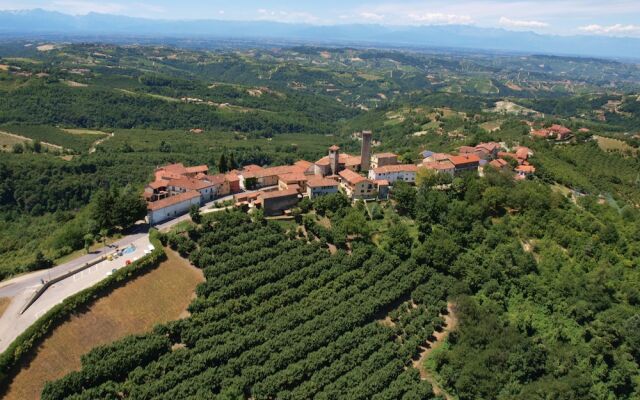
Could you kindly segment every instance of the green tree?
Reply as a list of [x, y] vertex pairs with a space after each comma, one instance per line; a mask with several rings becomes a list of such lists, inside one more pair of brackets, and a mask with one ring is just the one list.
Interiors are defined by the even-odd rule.
[[395, 203], [396, 211], [401, 215], [405, 215], [410, 216], [414, 215], [415, 210], [416, 198], [416, 191], [414, 187], [405, 182], [398, 181], [394, 185], [391, 196]]
[[413, 240], [406, 225], [398, 219], [395, 219], [391, 221], [388, 231], [384, 234], [383, 241], [383, 249], [388, 252], [396, 255], [403, 260], [407, 259], [411, 255], [413, 244]]
[[225, 173], [229, 171], [229, 167], [226, 156], [224, 153], [220, 155], [220, 157], [217, 165], [219, 173]]

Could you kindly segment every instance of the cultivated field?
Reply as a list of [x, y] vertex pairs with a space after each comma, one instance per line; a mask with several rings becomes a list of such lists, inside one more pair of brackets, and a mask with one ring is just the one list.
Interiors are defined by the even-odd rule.
[[156, 324], [174, 320], [186, 316], [186, 308], [194, 296], [194, 287], [204, 279], [202, 273], [172, 251], [167, 249], [168, 260], [151, 272], [116, 290], [108, 296], [97, 301], [86, 313], [73, 317], [70, 321], [55, 329], [50, 337], [41, 344], [31, 362], [15, 377], [6, 394], [5, 400], [24, 400], [37, 399], [46, 381], [57, 379], [80, 367], [80, 357], [94, 347], [112, 342], [128, 335], [147, 332]]

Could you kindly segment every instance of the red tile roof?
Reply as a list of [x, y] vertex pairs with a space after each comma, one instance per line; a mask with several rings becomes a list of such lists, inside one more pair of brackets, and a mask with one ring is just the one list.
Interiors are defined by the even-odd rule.
[[498, 169], [500, 169], [506, 166], [508, 166], [508, 162], [503, 159], [499, 158], [490, 162], [489, 164], [494, 167]]
[[453, 155], [448, 157], [449, 161], [454, 164], [455, 167], [464, 166], [471, 164], [479, 164], [480, 160], [480, 159], [477, 155], [473, 154], [468, 154], [470, 155], [463, 155], [453, 156]]
[[350, 170], [346, 169], [344, 170], [339, 172], [339, 176], [347, 182], [348, 184], [353, 185], [365, 181], [367, 181], [367, 179], [360, 175]]
[[372, 157], [375, 157], [379, 159], [382, 158], [394, 158], [398, 157], [398, 155], [394, 153], [388, 152], [384, 153], [377, 153]]
[[527, 174], [531, 173], [535, 173], [535, 167], [531, 165], [519, 165], [515, 170], [519, 172], [521, 172]]
[[148, 186], [149, 187], [153, 189], [159, 189], [163, 187], [166, 187], [169, 183], [169, 181], [164, 179], [160, 179], [150, 183]]
[[247, 165], [242, 168], [242, 172], [252, 172], [259, 171], [263, 169], [263, 167], [253, 164], [249, 164], [251, 165]]
[[259, 197], [260, 200], [277, 198], [282, 197], [286, 197], [296, 195], [298, 195], [298, 189], [296, 188], [289, 188], [284, 190], [278, 191], [266, 192], [262, 192]]
[[172, 186], [182, 188], [188, 190], [201, 190], [213, 186], [213, 184], [208, 182], [195, 179], [185, 178], [179, 179], [172, 179], [168, 182], [168, 186]]
[[399, 164], [395, 165], [390, 165], [376, 168], [372, 171], [377, 174], [385, 173], [400, 172], [417, 172], [417, 166], [412, 164]]
[[289, 183], [305, 182], [308, 180], [308, 176], [303, 173], [299, 172], [294, 172], [290, 173], [284, 174], [278, 176], [279, 180], [284, 182], [288, 184]]
[[423, 166], [430, 169], [439, 170], [451, 170], [455, 169], [455, 167], [453, 163], [448, 160], [445, 161], [437, 162], [431, 162], [423, 163]]
[[333, 151], [337, 151], [341, 148], [340, 147], [336, 145], [332, 145], [329, 149], [329, 150]]
[[348, 166], [356, 166], [361, 164], [361, 156], [347, 156], [345, 160], [345, 165]]
[[192, 174], [196, 173], [204, 173], [208, 172], [209, 169], [208, 166], [204, 165], [199, 165], [201, 166], [187, 167], [186, 169], [186, 173]]
[[147, 203], [147, 209], [153, 211], [154, 211], [171, 206], [177, 204], [200, 197], [200, 193], [194, 190], [193, 190], [182, 193], [153, 202]]
[[561, 125], [555, 124], [554, 124], [548, 129], [551, 131], [557, 134], [562, 135], [570, 134], [572, 132], [571, 129], [568, 128]]
[[319, 177], [313, 177], [308, 180], [307, 185], [309, 187], [333, 187], [338, 186], [338, 182], [332, 179], [325, 178]]
[[227, 179], [225, 174], [218, 174], [214, 175], [205, 175], [203, 179], [209, 182], [213, 185], [222, 185]]
[[525, 160], [527, 159], [530, 151], [527, 147], [521, 147], [523, 146], [519, 147], [518, 147], [515, 154], [518, 159]]
[[310, 162], [305, 160], [299, 160], [294, 163], [294, 165], [304, 169], [305, 170], [306, 170], [313, 166], [313, 163]]

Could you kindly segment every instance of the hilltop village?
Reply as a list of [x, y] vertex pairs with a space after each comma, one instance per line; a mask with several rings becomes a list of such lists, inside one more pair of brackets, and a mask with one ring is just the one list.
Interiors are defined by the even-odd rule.
[[[417, 174], [421, 169], [430, 170], [437, 174], [447, 174], [452, 177], [464, 172], [471, 171], [482, 174], [487, 164], [498, 170], [511, 170], [515, 172], [514, 179], [525, 179], [535, 173], [535, 168], [527, 161], [532, 154], [530, 149], [521, 146], [508, 150], [504, 144], [492, 142], [459, 147], [457, 154], [438, 153], [427, 151], [420, 152], [422, 160], [419, 164], [401, 164], [398, 155], [390, 152], [372, 154], [372, 131], [364, 131], [357, 134], [362, 140], [360, 156], [345, 153], [336, 145], [329, 147], [327, 155], [314, 162], [300, 160], [291, 165], [264, 167], [257, 165], [248, 165], [239, 170], [233, 170], [223, 174], [209, 175], [209, 167], [205, 165], [186, 167], [180, 163], [166, 165], [155, 170], [155, 180], [146, 186], [144, 195], [148, 205], [148, 221], [152, 226], [187, 213], [192, 206], [199, 207], [217, 200], [232, 200], [235, 205], [244, 209], [255, 208], [262, 209], [265, 216], [278, 216], [292, 208], [304, 197], [311, 198], [341, 192], [353, 201], [358, 200], [369, 201], [386, 200], [393, 185], [399, 181], [415, 185]], [[536, 131], [532, 131], [532, 136], [539, 136]]]

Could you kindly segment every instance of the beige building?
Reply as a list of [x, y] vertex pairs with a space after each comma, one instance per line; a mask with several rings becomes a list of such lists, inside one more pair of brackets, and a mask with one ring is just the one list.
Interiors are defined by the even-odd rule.
[[345, 169], [339, 173], [340, 179], [340, 186], [348, 197], [353, 200], [360, 200], [376, 198], [377, 194], [376, 186], [374, 182], [362, 176], [357, 173], [347, 169]]

